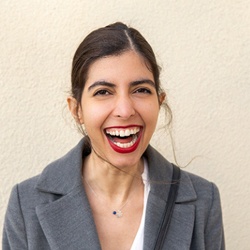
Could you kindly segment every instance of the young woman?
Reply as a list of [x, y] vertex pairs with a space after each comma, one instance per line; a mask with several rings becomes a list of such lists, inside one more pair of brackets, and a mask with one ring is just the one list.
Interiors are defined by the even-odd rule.
[[[26, 249], [34, 250], [45, 249], [61, 250], [98, 249], [111, 250], [116, 249], [153, 250], [159, 235], [165, 209], [169, 205], [167, 201], [172, 179], [173, 165], [148, 144], [155, 130], [160, 107], [163, 106], [171, 113], [165, 99], [165, 94], [160, 87], [158, 66], [151, 47], [138, 31], [121, 23], [116, 23], [91, 32], [79, 46], [74, 56], [72, 70], [72, 94], [67, 100], [69, 108], [75, 120], [84, 133], [84, 138], [66, 155], [47, 166], [41, 174], [13, 187], [6, 215], [3, 238], [3, 250]], [[194, 175], [181, 170], [178, 184], [179, 188], [171, 216], [168, 231], [162, 242], [162, 249], [195, 249], [199, 250], [206, 249], [213, 250], [224, 249], [223, 228], [220, 202], [218, 190], [214, 184]]]

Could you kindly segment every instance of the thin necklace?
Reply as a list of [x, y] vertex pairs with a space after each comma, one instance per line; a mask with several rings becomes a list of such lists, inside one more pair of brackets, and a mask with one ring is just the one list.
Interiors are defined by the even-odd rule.
[[[114, 215], [118, 218], [121, 218], [123, 215], [122, 209], [127, 205], [130, 200], [128, 198], [125, 203], [117, 210], [113, 210], [112, 213]], [[87, 180], [83, 177], [83, 179], [86, 183], [95, 196], [96, 198], [100, 200], [100, 197], [98, 195], [91, 186]]]

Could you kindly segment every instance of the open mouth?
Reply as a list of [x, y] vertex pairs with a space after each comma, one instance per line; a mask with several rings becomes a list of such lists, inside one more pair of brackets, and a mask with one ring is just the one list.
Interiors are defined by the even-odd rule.
[[106, 128], [105, 133], [111, 146], [115, 151], [122, 152], [129, 152], [134, 151], [137, 147], [139, 143], [142, 128], [138, 126], [132, 126], [134, 127], [120, 128]]

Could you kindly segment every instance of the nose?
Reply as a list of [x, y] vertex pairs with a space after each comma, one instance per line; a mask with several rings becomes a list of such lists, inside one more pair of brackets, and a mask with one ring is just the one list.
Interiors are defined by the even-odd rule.
[[128, 119], [132, 116], [134, 116], [136, 112], [135, 110], [135, 106], [133, 100], [128, 96], [122, 96], [118, 98], [114, 104], [113, 116], [118, 117], [124, 119]]

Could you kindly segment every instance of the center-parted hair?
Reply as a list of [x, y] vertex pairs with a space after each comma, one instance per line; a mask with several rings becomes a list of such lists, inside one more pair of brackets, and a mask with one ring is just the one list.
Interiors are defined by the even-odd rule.
[[[133, 50], [145, 59], [145, 64], [152, 73], [154, 78], [156, 91], [158, 96], [163, 92], [160, 86], [160, 69], [157, 63], [155, 55], [150, 45], [140, 33], [139, 31], [120, 22], [112, 24], [105, 27], [92, 31], [81, 43], [77, 49], [73, 58], [71, 80], [71, 95], [76, 99], [78, 104], [80, 105], [82, 95], [88, 74], [89, 68], [95, 61], [103, 57], [119, 55], [129, 50]], [[169, 123], [171, 122], [172, 114], [168, 105], [165, 101], [164, 105], [169, 116]]]

